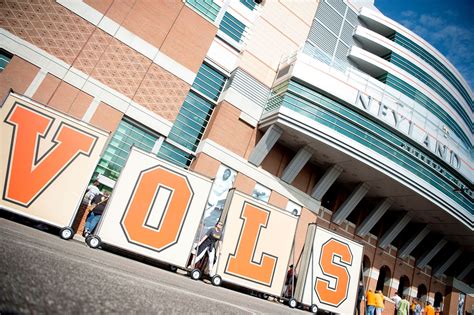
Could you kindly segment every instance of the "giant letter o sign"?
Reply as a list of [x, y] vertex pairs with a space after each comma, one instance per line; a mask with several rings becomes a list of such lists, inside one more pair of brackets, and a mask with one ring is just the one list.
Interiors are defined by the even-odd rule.
[[159, 252], [171, 246], [177, 242], [193, 196], [193, 192], [187, 179], [185, 176], [174, 172], [162, 166], [157, 166], [141, 172], [136, 184], [133, 192], [121, 221], [121, 225], [129, 242], [141, 246], [154, 250]]
[[[322, 303], [337, 307], [347, 298], [350, 281], [350, 275], [346, 266], [352, 266], [353, 257], [349, 245], [333, 238], [322, 244], [319, 264], [324, 275], [335, 280], [335, 284], [332, 288], [328, 279], [316, 278], [315, 289], [316, 293], [319, 299]], [[338, 257], [339, 261], [334, 260]]]

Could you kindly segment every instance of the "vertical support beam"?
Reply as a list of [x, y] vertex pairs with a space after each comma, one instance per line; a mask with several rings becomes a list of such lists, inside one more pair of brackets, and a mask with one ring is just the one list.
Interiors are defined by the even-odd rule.
[[434, 247], [418, 259], [417, 266], [417, 267], [421, 269], [427, 266], [428, 264], [432, 259], [442, 248], [447, 242], [447, 240], [443, 239], [441, 239]]
[[356, 231], [356, 234], [361, 237], [365, 237], [370, 231], [373, 227], [380, 219], [391, 206], [393, 204], [393, 200], [389, 198], [385, 198], [378, 204], [364, 220], [359, 226]]
[[311, 158], [312, 154], [309, 147], [305, 147], [301, 148], [293, 158], [284, 170], [281, 178], [285, 183], [291, 184], [294, 180], [301, 170], [309, 160]]
[[315, 185], [312, 191], [311, 195], [314, 199], [318, 200], [322, 200], [322, 199], [325, 194], [343, 171], [342, 167], [338, 165], [333, 165], [328, 169], [327, 169], [323, 176], [320, 179]]
[[253, 150], [249, 157], [249, 162], [255, 165], [255, 166], [259, 166], [270, 151], [274, 145], [280, 137], [283, 132], [281, 128], [275, 125], [271, 125], [267, 130], [263, 136]]
[[456, 278], [462, 281], [469, 273], [474, 267], [474, 262], [472, 262], [460, 273], [459, 274]]
[[41, 68], [27, 89], [24, 94], [26, 96], [32, 98], [35, 93], [47, 75], [48, 73], [45, 69]]
[[428, 235], [430, 231], [427, 225], [422, 230], [406, 243], [402, 246], [398, 252], [398, 258], [403, 259], [407, 258], [417, 245]]
[[410, 221], [412, 217], [407, 213], [390, 227], [386, 232], [380, 239], [378, 245], [380, 248], [385, 249], [395, 238], [409, 222]]
[[[313, 247], [314, 239], [316, 231], [316, 226], [313, 222], [313, 224], [309, 224], [307, 229], [305, 241], [302, 254], [301, 253], [301, 257], [300, 274], [297, 276], [301, 279], [307, 279], [307, 272], [312, 272], [310, 267], [310, 263], [312, 259]], [[297, 281], [296, 284], [294, 298], [298, 301], [302, 301], [304, 291], [305, 281]]]
[[437, 277], [441, 276], [455, 261], [462, 253], [462, 251], [461, 249], [457, 249], [455, 253], [445, 261], [442, 265], [438, 266], [433, 270], [433, 274]]
[[364, 197], [368, 191], [370, 187], [367, 183], [360, 183], [356, 188], [333, 215], [332, 217], [332, 221], [337, 224], [341, 224], [350, 214], [360, 201]]

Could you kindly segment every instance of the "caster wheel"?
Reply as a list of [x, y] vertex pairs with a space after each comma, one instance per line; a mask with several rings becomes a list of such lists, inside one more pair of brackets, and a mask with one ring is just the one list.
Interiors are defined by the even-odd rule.
[[68, 240], [72, 238], [74, 234], [74, 231], [69, 227], [65, 227], [61, 229], [59, 235], [60, 233], [60, 237], [65, 240]]
[[178, 268], [177, 267], [173, 265], [169, 265], [169, 270], [172, 272], [176, 272]]
[[216, 275], [211, 278], [211, 283], [215, 286], [220, 286], [222, 282], [222, 278], [218, 275]]
[[263, 293], [261, 297], [262, 299], [267, 300], [268, 300], [269, 296], [268, 294], [264, 293]]
[[314, 314], [316, 314], [318, 312], [318, 308], [317, 306], [313, 304], [312, 306], [311, 304], [309, 311]]
[[101, 243], [101, 241], [99, 237], [94, 235], [90, 235], [92, 236], [88, 236], [85, 241], [86, 241], [87, 245], [92, 248], [95, 249], [99, 247]]
[[202, 272], [198, 269], [194, 269], [192, 270], [190, 275], [191, 279], [195, 280], [199, 280], [201, 278]]
[[297, 304], [298, 304], [296, 300], [293, 298], [291, 298], [288, 302], [289, 307], [292, 308], [296, 308]]

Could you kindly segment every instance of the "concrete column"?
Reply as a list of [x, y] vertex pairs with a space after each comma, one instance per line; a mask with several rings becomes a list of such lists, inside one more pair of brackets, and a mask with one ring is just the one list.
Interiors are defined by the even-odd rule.
[[348, 198], [344, 202], [334, 214], [332, 217], [332, 221], [337, 224], [341, 224], [350, 214], [360, 201], [364, 197], [368, 191], [370, 187], [367, 183], [360, 183]]
[[410, 222], [411, 218], [411, 216], [407, 213], [390, 227], [383, 236], [379, 239], [378, 246], [383, 249], [384, 249], [390, 244], [406, 225]]
[[380, 219], [391, 206], [393, 204], [393, 200], [389, 198], [385, 198], [378, 204], [364, 220], [359, 226], [356, 231], [356, 234], [361, 237], [363, 237], [367, 235], [373, 227]]
[[398, 257], [402, 259], [405, 259], [423, 239], [427, 236], [430, 231], [427, 225], [421, 231], [416, 234], [413, 238], [402, 246], [398, 252]]
[[343, 169], [341, 166], [337, 165], [332, 165], [324, 174], [316, 184], [313, 189], [311, 195], [314, 199], [318, 200], [322, 200], [323, 197], [328, 190], [336, 180], [339, 176], [342, 173]]
[[462, 281], [474, 267], [474, 262], [471, 262], [463, 271], [456, 276], [456, 278]]
[[447, 240], [443, 239], [441, 239], [433, 248], [418, 259], [417, 264], [416, 266], [421, 269], [425, 267], [432, 259], [442, 248], [447, 242]]
[[463, 250], [459, 249], [458, 250], [442, 264], [438, 266], [433, 269], [433, 274], [437, 277], [441, 276], [454, 262], [462, 253], [462, 251]]
[[271, 125], [267, 130], [256, 146], [253, 150], [249, 157], [249, 162], [256, 166], [260, 166], [260, 165], [264, 159], [268, 154], [283, 132], [281, 128], [275, 125]]
[[302, 169], [305, 165], [310, 159], [312, 155], [311, 151], [310, 151], [309, 147], [302, 147], [297, 153], [290, 162], [284, 170], [281, 178], [285, 183], [291, 184]]

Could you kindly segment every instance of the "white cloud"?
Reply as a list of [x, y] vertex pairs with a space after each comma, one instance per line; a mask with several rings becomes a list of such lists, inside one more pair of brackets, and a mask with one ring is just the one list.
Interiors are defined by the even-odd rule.
[[458, 70], [468, 82], [472, 89], [474, 82], [474, 30], [468, 29], [452, 22], [444, 17], [453, 18], [452, 21], [456, 21], [455, 13], [451, 11], [446, 12], [443, 17], [435, 14], [418, 14], [413, 11], [405, 11], [400, 13], [403, 18], [400, 23], [423, 38], [443, 53]]

